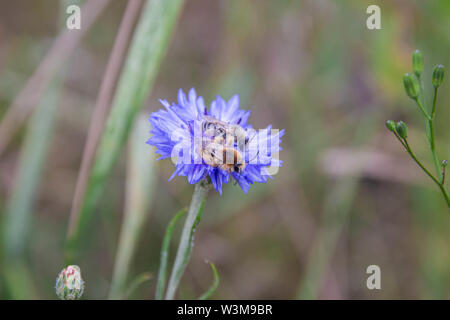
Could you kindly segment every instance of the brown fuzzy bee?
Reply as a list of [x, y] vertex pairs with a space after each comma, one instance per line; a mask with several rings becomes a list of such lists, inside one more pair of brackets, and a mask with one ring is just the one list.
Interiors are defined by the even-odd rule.
[[202, 125], [203, 135], [207, 137], [211, 137], [215, 143], [223, 144], [230, 147], [234, 146], [236, 144], [242, 150], [245, 148], [248, 142], [247, 131], [238, 124], [230, 124], [216, 119], [209, 116], [205, 116]]
[[235, 148], [231, 147], [215, 142], [211, 142], [203, 149], [201, 155], [205, 162], [209, 165], [213, 167], [218, 167], [223, 170], [229, 173], [238, 172], [236, 173], [241, 173], [244, 169], [246, 165], [240, 151]]

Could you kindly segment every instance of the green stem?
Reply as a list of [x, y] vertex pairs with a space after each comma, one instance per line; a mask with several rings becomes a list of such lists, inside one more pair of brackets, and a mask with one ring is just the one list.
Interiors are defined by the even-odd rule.
[[425, 109], [421, 101], [420, 100], [420, 99], [415, 98], [417, 99], [414, 99], [422, 112], [427, 119], [428, 120], [432, 119], [431, 118], [427, 111]]
[[442, 176], [440, 163], [437, 156], [435, 149], [435, 144], [434, 125], [434, 121], [435, 120], [432, 119], [428, 120], [428, 129], [430, 133], [430, 135], [429, 142], [432, 155], [434, 164], [439, 180], [442, 180]]
[[422, 105], [424, 110], [426, 110], [426, 104], [425, 93], [423, 81], [420, 75], [417, 78], [419, 82], [419, 99]]
[[437, 96], [437, 92], [438, 88], [436, 87], [434, 91], [434, 96], [433, 100], [432, 111], [431, 118], [435, 119], [434, 118], [436, 105]]
[[430, 134], [429, 139], [430, 147], [432, 154], [435, 167], [439, 180], [442, 180], [442, 175], [440, 163], [435, 150], [435, 145], [434, 124], [434, 118], [436, 105], [437, 95], [437, 88], [435, 88], [434, 93], [433, 103], [431, 116], [428, 120], [428, 129]]
[[406, 139], [404, 139], [405, 144], [406, 146], [406, 150], [413, 159], [419, 166], [438, 186], [443, 194], [449, 208], [450, 208], [450, 199], [446, 189], [444, 185], [435, 178], [424, 166], [418, 159], [410, 147]]
[[183, 229], [178, 248], [175, 260], [169, 282], [165, 299], [168, 300], [173, 300], [180, 281], [191, 255], [192, 247], [192, 238], [194, 230], [199, 221], [207, 191], [207, 187], [202, 183], [197, 183], [193, 194], [188, 213]]

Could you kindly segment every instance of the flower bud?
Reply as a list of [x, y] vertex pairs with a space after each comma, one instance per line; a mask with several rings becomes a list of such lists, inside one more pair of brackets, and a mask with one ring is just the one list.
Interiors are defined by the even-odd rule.
[[443, 65], [438, 65], [434, 68], [432, 78], [432, 83], [435, 88], [437, 88], [443, 83], [445, 74], [445, 69]]
[[412, 60], [413, 70], [415, 74], [418, 78], [420, 78], [422, 71], [423, 73], [424, 67], [424, 58], [423, 53], [419, 50], [415, 50], [415, 51], [412, 56]]
[[444, 168], [447, 166], [448, 162], [448, 160], [442, 160], [441, 166]]
[[392, 120], [387, 120], [385, 124], [387, 128], [388, 129], [393, 132], [395, 132], [395, 122]]
[[408, 96], [413, 99], [417, 99], [419, 94], [419, 85], [418, 81], [414, 75], [410, 73], [406, 73], [403, 77], [403, 82], [405, 90]]
[[55, 287], [57, 296], [62, 300], [75, 300], [80, 299], [83, 293], [84, 289], [84, 282], [81, 277], [81, 272], [79, 267], [75, 265], [70, 265], [61, 271], [56, 281], [56, 285]]
[[396, 130], [398, 134], [402, 139], [406, 139], [408, 135], [408, 130], [407, 125], [402, 121], [398, 121], [396, 125]]

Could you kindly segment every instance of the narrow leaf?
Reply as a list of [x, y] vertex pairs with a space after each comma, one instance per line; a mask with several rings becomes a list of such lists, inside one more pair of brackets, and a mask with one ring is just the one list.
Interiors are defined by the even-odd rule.
[[174, 228], [177, 222], [184, 213], [186, 213], [186, 207], [177, 213], [171, 220], [166, 230], [162, 245], [160, 256], [160, 266], [158, 274], [157, 284], [155, 298], [157, 300], [161, 300], [163, 297], [166, 281], [167, 265], [169, 253], [169, 249], [172, 236]]
[[219, 284], [219, 276], [216, 268], [214, 264], [212, 263], [210, 263], [211, 268], [212, 268], [214, 279], [213, 278], [213, 283], [210, 287], [203, 295], [199, 297], [199, 300], [205, 300], [209, 299], [212, 294], [214, 293], [217, 288]]

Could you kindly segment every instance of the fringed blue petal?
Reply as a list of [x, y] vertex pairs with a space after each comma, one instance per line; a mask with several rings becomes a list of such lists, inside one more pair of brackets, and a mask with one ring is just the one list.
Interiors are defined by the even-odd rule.
[[264, 183], [271, 177], [268, 170], [268, 166], [277, 167], [282, 166], [282, 161], [274, 157], [281, 149], [280, 145], [284, 130], [272, 135], [270, 125], [263, 131], [253, 133], [247, 151], [252, 155], [253, 159], [249, 159], [249, 153], [245, 157], [246, 165], [242, 173], [230, 173], [221, 169], [207, 165], [202, 159], [199, 152], [199, 147], [193, 147], [194, 135], [201, 128], [203, 116], [207, 115], [230, 124], [237, 124], [247, 130], [252, 128], [248, 121], [251, 112], [239, 108], [239, 98], [236, 94], [226, 101], [219, 96], [212, 102], [209, 111], [206, 107], [203, 98], [197, 95], [193, 87], [187, 95], [180, 89], [177, 95], [177, 103], [170, 104], [167, 100], [159, 99], [164, 108], [152, 113], [149, 119], [152, 136], [145, 142], [155, 147], [157, 154], [161, 155], [160, 159], [170, 158], [174, 152], [179, 156], [176, 168], [169, 180], [173, 179], [176, 175], [185, 176], [190, 184], [194, 184], [209, 176], [212, 184], [217, 191], [222, 194], [223, 186], [233, 179], [238, 183], [244, 193], [248, 192], [251, 185], [255, 182]]

